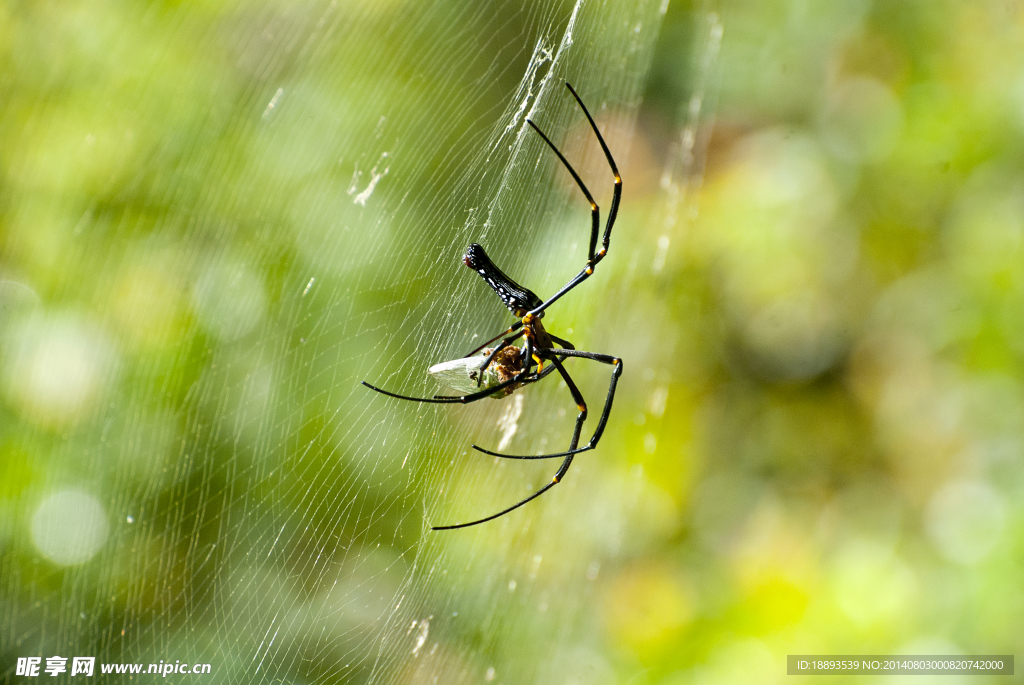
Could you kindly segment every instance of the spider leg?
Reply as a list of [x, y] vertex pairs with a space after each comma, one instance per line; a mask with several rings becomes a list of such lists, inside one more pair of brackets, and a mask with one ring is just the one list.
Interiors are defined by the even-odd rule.
[[518, 338], [525, 335], [526, 331], [524, 330], [516, 334], [516, 335], [505, 338], [500, 345], [496, 346], [486, 358], [484, 363], [479, 367], [479, 371], [477, 379], [477, 386], [479, 387], [482, 382], [484, 372], [493, 361], [499, 352], [509, 345]]
[[360, 381], [363, 385], [381, 394], [398, 399], [426, 403], [452, 404], [469, 403], [481, 399], [497, 392], [514, 383], [525, 384], [536, 382], [541, 377], [536, 374], [522, 378], [515, 378], [480, 391], [461, 396], [437, 396], [426, 398], [403, 395], [384, 390], [370, 384], [365, 381]]
[[549, 332], [547, 332], [549, 338], [561, 346], [567, 349], [572, 350], [576, 350], [573, 344], [567, 340], [565, 340], [553, 335]]
[[444, 526], [431, 526], [432, 530], [450, 530], [469, 527], [484, 523], [500, 517], [520, 507], [541, 495], [556, 485], [567, 470], [572, 461], [574, 455], [571, 454], [566, 457], [552, 481], [536, 492], [517, 503], [497, 513], [482, 519], [466, 523]]
[[[587, 416], [587, 406], [582, 394], [556, 355], [551, 357], [553, 364], [565, 381], [580, 412], [577, 417], [572, 440], [569, 450], [576, 450], [583, 423]], [[547, 455], [508, 455], [494, 452], [481, 448], [475, 444], [471, 446], [477, 450], [493, 456], [504, 458], [529, 460], [557, 458], [564, 457], [571, 452], [566, 452]], [[568, 341], [564, 341], [548, 334], [551, 338], [560, 344], [567, 345], [570, 349], [574, 349]]]
[[581, 411], [579, 415], [571, 442], [569, 452], [564, 455], [564, 460], [550, 482], [536, 492], [515, 504], [497, 513], [485, 518], [466, 523], [446, 526], [433, 526], [431, 530], [450, 530], [468, 527], [484, 523], [500, 517], [520, 507], [541, 495], [559, 483], [567, 472], [574, 458], [583, 422], [585, 420], [587, 411], [582, 396], [557, 357], [551, 357], [552, 365], [549, 369], [557, 368], [569, 386], [571, 392]]
[[[600, 144], [615, 178], [615, 183], [612, 202], [602, 240], [602, 248], [596, 256], [596, 261], [600, 261], [607, 252], [610, 242], [610, 234], [616, 218], [621, 198], [622, 184], [621, 178], [611, 153], [593, 118], [580, 97], [572, 86], [567, 81], [566, 86], [578, 103], [586, 116]], [[594, 256], [591, 251], [592, 261]]]
[[589, 263], [594, 261], [596, 245], [600, 229], [600, 210], [589, 190], [578, 174], [561, 152], [541, 129], [531, 120], [527, 118], [527, 123], [534, 129], [555, 153], [569, 172], [591, 206], [592, 218], [592, 228], [589, 246]]
[[590, 450], [595, 448], [603, 434], [610, 414], [618, 379], [621, 375], [623, 366], [622, 360], [614, 356], [590, 352], [567, 349], [559, 350], [540, 350], [541, 353], [550, 352], [563, 358], [568, 357], [577, 357], [596, 361], [613, 366], [608, 393], [606, 397], [605, 404], [594, 433], [586, 445], [578, 448], [573, 444], [570, 449], [564, 452], [542, 455], [510, 455], [498, 453], [472, 445], [475, 450], [492, 456], [517, 459], [543, 459], [569, 456]]
[[566, 82], [567, 87], [585, 114], [602, 148], [614, 177], [614, 186], [612, 202], [604, 230], [601, 249], [595, 252], [599, 229], [598, 208], [590, 193], [576, 172], [558, 149], [540, 130], [532, 121], [528, 121], [560, 159], [576, 181], [592, 205], [592, 230], [587, 265], [573, 279], [540, 306], [531, 310], [528, 314], [536, 316], [591, 275], [597, 265], [607, 253], [610, 243], [610, 235], [616, 219], [622, 191], [622, 180], [610, 151], [593, 118], [579, 96], [570, 84]]
[[531, 340], [528, 338], [525, 346], [527, 363], [522, 372], [509, 380], [470, 394], [459, 396], [448, 396], [438, 395], [431, 398], [425, 398], [403, 395], [384, 390], [364, 381], [360, 382], [367, 387], [382, 394], [399, 399], [424, 403], [453, 404], [457, 403], [466, 404], [489, 396], [513, 384], [523, 385], [539, 381], [550, 373], [550, 369], [546, 369], [539, 373], [530, 373], [532, 353], [533, 349]]
[[553, 357], [552, 361], [559, 371], [566, 383], [579, 411], [576, 421], [569, 451], [576, 450], [583, 425], [587, 417], [588, 411], [586, 403], [581, 393], [571, 377], [557, 357]]
[[471, 357], [475, 355], [490, 344], [496, 341], [500, 338], [521, 328], [523, 324], [521, 320], [515, 323], [507, 329], [487, 341], [464, 356], [465, 357]]

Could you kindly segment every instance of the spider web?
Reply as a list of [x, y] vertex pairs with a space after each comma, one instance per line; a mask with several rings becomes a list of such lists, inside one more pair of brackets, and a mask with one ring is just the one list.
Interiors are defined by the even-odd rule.
[[[666, 265], [691, 209], [711, 110], [720, 24], [705, 10], [680, 68], [694, 70], [694, 94], [683, 102], [664, 154], [636, 147], [634, 134], [667, 2], [499, 2], [312, 4], [143, 9], [103, 6], [95, 31], [110, 39], [100, 51], [67, 20], [29, 13], [18, 18], [26, 36], [57, 23], [85, 64], [57, 63], [51, 67], [95, 86], [107, 99], [52, 95], [69, 110], [66, 139], [101, 147], [73, 164], [11, 153], [26, 181], [8, 192], [4, 206], [15, 228], [41, 222], [65, 243], [54, 255], [65, 274], [42, 283], [16, 257], [30, 252], [28, 232], [13, 231], [4, 292], [7, 384], [13, 388], [7, 444], [16, 485], [5, 499], [2, 672], [11, 680], [17, 656], [95, 656], [98, 662], [206, 662], [219, 682], [604, 682], [615, 678], [594, 620], [593, 598], [602, 569], [630, 549], [627, 514], [642, 506], [644, 492], [624, 451], [624, 428], [663, 390], [648, 364], [670, 322], [647, 319], [659, 310], [631, 302], [631, 285]], [[544, 298], [584, 266], [590, 212], [565, 170], [525, 121], [536, 121], [578, 169], [604, 210], [610, 205], [612, 175], [582, 113], [562, 84], [571, 82], [592, 111], [623, 172], [626, 193], [609, 254], [593, 278], [548, 310], [547, 327], [581, 349], [623, 356], [626, 369], [601, 448], [579, 456], [564, 483], [515, 513], [474, 529], [435, 534], [428, 528], [490, 515], [546, 484], [559, 463], [498, 460], [472, 451], [471, 443], [526, 454], [559, 451], [567, 446], [576, 410], [563, 383], [555, 377], [500, 401], [441, 407], [395, 401], [360, 387], [361, 379], [395, 392], [429, 397], [438, 387], [424, 373], [431, 364], [459, 357], [512, 322], [487, 285], [459, 263], [467, 243], [481, 242], [502, 269]], [[602, 409], [610, 368], [572, 359], [566, 364], [591, 406], [584, 441]], [[48, 396], [15, 371], [69, 356], [80, 361]], [[45, 531], [88, 518], [94, 506], [107, 527], [93, 550]], [[21, 121], [11, 105], [4, 119], [57, 130], [55, 122]], [[42, 187], [62, 188], [57, 202], [41, 201]], [[54, 339], [68, 346], [39, 359]]]

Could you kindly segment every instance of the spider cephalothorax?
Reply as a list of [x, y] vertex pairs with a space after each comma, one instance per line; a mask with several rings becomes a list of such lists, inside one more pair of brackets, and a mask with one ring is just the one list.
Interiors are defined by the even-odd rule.
[[[472, 445], [478, 451], [501, 458], [530, 459], [564, 458], [551, 482], [519, 502], [493, 515], [467, 523], [445, 526], [434, 526], [433, 530], [446, 530], [476, 525], [500, 517], [536, 498], [558, 483], [568, 470], [576, 454], [595, 448], [606, 426], [614, 397], [617, 381], [622, 372], [622, 359], [609, 355], [576, 350], [571, 343], [548, 332], [541, 323], [545, 310], [564, 295], [592, 275], [596, 266], [606, 255], [621, 196], [622, 182], [613, 158], [591, 115], [571, 85], [565, 84], [585, 114], [603, 150], [614, 177], [613, 197], [606, 225], [601, 237], [599, 209], [590, 192], [577, 173], [554, 144], [530, 119], [526, 121], [556, 154], [581, 190], [591, 207], [592, 224], [587, 263], [582, 270], [549, 299], [543, 301], [533, 292], [517, 283], [498, 268], [478, 243], [469, 244], [462, 262], [481, 276], [518, 320], [507, 329], [478, 347], [462, 358], [430, 367], [430, 373], [464, 394], [455, 396], [413, 397], [392, 393], [362, 382], [373, 390], [398, 399], [432, 403], [466, 403], [489, 397], [504, 397], [519, 387], [536, 382], [557, 371], [565, 382], [579, 410], [568, 451], [538, 455], [505, 455]], [[588, 410], [582, 395], [562, 362], [572, 357], [596, 361], [613, 367], [605, 404], [592, 437], [582, 448], [578, 446], [581, 432]], [[520, 338], [525, 341], [521, 348], [512, 344]], [[467, 390], [464, 375], [471, 381]], [[600, 235], [601, 249], [596, 247]]]

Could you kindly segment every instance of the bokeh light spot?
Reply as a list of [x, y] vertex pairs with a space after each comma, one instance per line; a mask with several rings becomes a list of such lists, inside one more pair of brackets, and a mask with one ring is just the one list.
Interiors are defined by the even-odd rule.
[[926, 526], [929, 536], [936, 547], [945, 558], [958, 564], [971, 565], [982, 561], [995, 549], [1003, 532], [1006, 516], [1006, 509], [1002, 496], [987, 484], [982, 482], [954, 481], [943, 486], [932, 496], [926, 511]]
[[244, 336], [263, 320], [266, 308], [266, 296], [263, 281], [241, 263], [227, 260], [212, 264], [200, 278], [195, 289], [194, 298], [199, 317], [205, 327], [222, 342], [231, 342]]
[[884, 83], [872, 78], [855, 77], [841, 81], [830, 94], [820, 116], [820, 127], [822, 140], [826, 148], [841, 160], [848, 162], [874, 162], [884, 159], [895, 147], [903, 127], [903, 114], [901, 105], [892, 92]]
[[105, 379], [114, 365], [114, 350], [103, 335], [77, 319], [67, 318], [37, 318], [28, 319], [12, 334], [12, 342], [5, 356], [5, 382], [7, 395], [36, 423], [51, 426], [62, 426], [78, 420], [97, 401]]
[[65, 490], [53, 494], [43, 501], [34, 513], [31, 523], [31, 534], [33, 542], [41, 553], [57, 565], [76, 565], [87, 561], [93, 557], [107, 540], [109, 533], [109, 526], [105, 510], [94, 496], [77, 490]]
[[614, 580], [606, 601], [607, 625], [614, 641], [623, 647], [638, 653], [647, 653], [660, 651], [671, 643], [679, 630], [692, 620], [694, 609], [691, 594], [678, 575], [663, 566], [637, 566], [622, 573]]
[[917, 583], [912, 571], [890, 551], [889, 546], [866, 540], [858, 540], [845, 546], [837, 558], [833, 578], [836, 601], [845, 614], [860, 626], [866, 627], [876, 624], [890, 622], [909, 611], [916, 597]]

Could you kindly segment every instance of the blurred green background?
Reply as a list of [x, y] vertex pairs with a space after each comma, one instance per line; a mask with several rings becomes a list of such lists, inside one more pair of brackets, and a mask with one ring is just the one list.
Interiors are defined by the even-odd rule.
[[[787, 654], [1010, 654], [1021, 651], [1024, 466], [1024, 5], [1014, 2], [636, 2], [338, 0], [248, 3], [2, 2], [0, 18], [0, 680], [12, 683], [19, 656], [96, 656], [98, 662], [207, 662], [215, 682], [540, 683], [768, 683], [784, 680]], [[425, 369], [462, 354], [512, 321], [491, 291], [459, 262], [466, 244], [480, 241], [503, 269], [544, 298], [583, 267], [590, 214], [569, 176], [523, 121], [528, 114], [562, 147], [606, 209], [612, 181], [599, 148], [560, 79], [576, 85], [618, 159], [626, 188], [610, 251], [593, 278], [547, 312], [546, 327], [584, 349], [622, 356], [625, 368], [609, 426], [598, 450], [580, 455], [562, 485], [514, 513], [478, 528], [435, 534], [429, 527], [493, 514], [546, 483], [558, 464], [490, 459], [469, 444], [531, 454], [563, 450], [571, 434], [574, 404], [556, 377], [500, 401], [453, 408], [402, 403], [366, 391], [361, 379], [410, 395], [437, 392]], [[591, 429], [609, 381], [606, 367], [575, 360], [567, 364], [591, 404]]]

